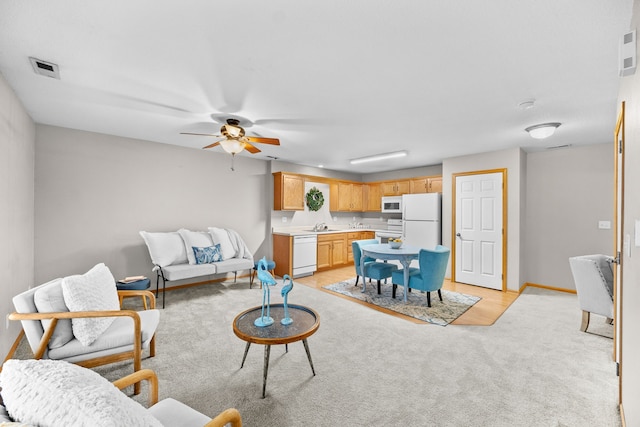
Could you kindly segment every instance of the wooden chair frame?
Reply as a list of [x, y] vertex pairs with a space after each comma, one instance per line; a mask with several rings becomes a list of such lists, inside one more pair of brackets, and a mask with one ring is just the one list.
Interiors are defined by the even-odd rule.
[[[145, 380], [149, 382], [149, 406], [152, 406], [158, 402], [158, 381], [157, 376], [153, 370], [147, 369], [142, 369], [113, 382], [116, 387], [121, 390], [131, 385], [140, 384], [140, 382]], [[238, 410], [234, 408], [229, 408], [219, 414], [203, 427], [222, 427], [230, 423], [232, 427], [242, 427], [242, 423], [241, 416]]]
[[[60, 319], [111, 317], [131, 317], [134, 323], [133, 334], [133, 350], [115, 354], [80, 361], [74, 363], [80, 366], [91, 368], [107, 364], [133, 359], [134, 367], [134, 373], [141, 370], [142, 347], [141, 336], [141, 322], [138, 313], [133, 310], [111, 310], [109, 311], [89, 311], [63, 312], [11, 313], [8, 318], [15, 321], [30, 320], [51, 320], [49, 327], [45, 330], [37, 350], [34, 354], [34, 359], [41, 359], [47, 348], [52, 335]], [[142, 297], [146, 304], [147, 297], [149, 301], [149, 307], [155, 310], [156, 302], [153, 292], [144, 290], [117, 291], [119, 298], [134, 297]], [[149, 344], [150, 357], [155, 357], [155, 332]], [[140, 385], [136, 383], [134, 393], [139, 395]]]

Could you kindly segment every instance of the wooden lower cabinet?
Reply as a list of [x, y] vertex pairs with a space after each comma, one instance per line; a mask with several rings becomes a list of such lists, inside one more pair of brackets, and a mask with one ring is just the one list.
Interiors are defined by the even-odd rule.
[[275, 275], [281, 277], [285, 274], [292, 276], [293, 262], [293, 237], [291, 236], [273, 234], [273, 259], [276, 264], [275, 271], [274, 270]]
[[319, 271], [336, 267], [347, 265], [347, 233], [336, 233], [334, 234], [322, 234], [318, 235], [317, 254], [317, 268]]
[[353, 258], [353, 252], [352, 245], [353, 241], [371, 239], [375, 238], [375, 233], [372, 231], [363, 231], [359, 232], [351, 232], [347, 233], [347, 263], [353, 263], [354, 259]]
[[[340, 233], [318, 234], [317, 253], [317, 269], [321, 271], [353, 264], [352, 242], [358, 240], [373, 239], [376, 234], [372, 231], [355, 231], [346, 233]], [[276, 264], [275, 275], [281, 277], [285, 274], [292, 276], [293, 264], [293, 237], [284, 235], [273, 234], [273, 259]]]

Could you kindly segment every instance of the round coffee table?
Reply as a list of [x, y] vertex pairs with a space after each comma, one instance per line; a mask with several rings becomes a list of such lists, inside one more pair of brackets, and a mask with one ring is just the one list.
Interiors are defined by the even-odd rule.
[[251, 308], [237, 315], [233, 322], [233, 332], [241, 339], [247, 342], [241, 365], [241, 369], [246, 359], [249, 348], [252, 343], [265, 345], [264, 360], [262, 397], [265, 397], [270, 351], [271, 345], [287, 344], [302, 340], [314, 377], [315, 372], [307, 341], [308, 337], [315, 333], [320, 324], [319, 314], [312, 309], [301, 305], [288, 304], [289, 317], [294, 321], [287, 325], [283, 325], [279, 322], [284, 316], [284, 304], [272, 304], [270, 308], [270, 315], [275, 321], [272, 325], [265, 327], [256, 327], [253, 321], [261, 315], [262, 306]]

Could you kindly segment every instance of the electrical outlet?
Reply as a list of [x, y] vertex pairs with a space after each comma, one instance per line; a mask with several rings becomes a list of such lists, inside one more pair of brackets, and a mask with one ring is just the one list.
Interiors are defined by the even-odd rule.
[[10, 320], [9, 319], [9, 315], [6, 315], [6, 324], [5, 328], [8, 329], [9, 329], [9, 324]]
[[287, 223], [287, 217], [282, 216], [284, 217], [282, 217], [282, 222], [285, 223]]

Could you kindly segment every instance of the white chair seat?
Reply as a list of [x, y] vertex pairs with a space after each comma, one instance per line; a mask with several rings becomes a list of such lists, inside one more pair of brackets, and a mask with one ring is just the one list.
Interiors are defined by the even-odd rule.
[[165, 426], [170, 427], [180, 427], [203, 426], [212, 419], [186, 405], [172, 398], [166, 398], [152, 406], [148, 409], [152, 416], [159, 421]]
[[[48, 356], [51, 359], [61, 360], [63, 359], [70, 362], [76, 362], [96, 357], [120, 353], [127, 351], [133, 350], [133, 332], [132, 324], [133, 320], [129, 317], [118, 317], [111, 325], [95, 342], [88, 346], [84, 346], [75, 338], [63, 346], [55, 349], [49, 349]], [[138, 311], [141, 321], [142, 343], [142, 348], [146, 349], [157, 328], [160, 318], [159, 310], [152, 310]]]

